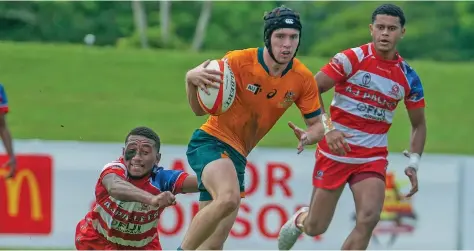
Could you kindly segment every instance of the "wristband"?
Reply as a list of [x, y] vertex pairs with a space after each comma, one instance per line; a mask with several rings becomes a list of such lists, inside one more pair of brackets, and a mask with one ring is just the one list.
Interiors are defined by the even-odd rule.
[[411, 167], [414, 168], [417, 172], [419, 168], [420, 155], [417, 153], [411, 153], [409, 158], [409, 162], [408, 167]]
[[335, 128], [329, 116], [325, 113], [323, 114], [322, 115], [322, 120], [324, 128], [324, 135], [325, 135], [331, 131], [336, 129]]

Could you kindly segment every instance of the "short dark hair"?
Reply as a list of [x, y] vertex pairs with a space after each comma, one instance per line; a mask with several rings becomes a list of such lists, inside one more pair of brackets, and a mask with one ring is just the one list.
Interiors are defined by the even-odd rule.
[[137, 127], [131, 130], [128, 134], [125, 140], [125, 144], [126, 143], [131, 135], [140, 136], [142, 136], [154, 141], [155, 141], [157, 150], [160, 151], [160, 149], [161, 143], [160, 138], [157, 133], [152, 130], [152, 129], [147, 127], [141, 126], [142, 127]]
[[375, 10], [372, 14], [372, 24], [375, 20], [377, 15], [386, 15], [396, 17], [398, 17], [400, 21], [401, 26], [404, 27], [406, 21], [405, 16], [403, 11], [400, 7], [393, 4], [383, 4], [375, 9]]

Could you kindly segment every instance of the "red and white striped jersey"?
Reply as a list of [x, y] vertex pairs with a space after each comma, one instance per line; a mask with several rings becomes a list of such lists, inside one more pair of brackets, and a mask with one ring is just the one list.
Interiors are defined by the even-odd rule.
[[334, 96], [330, 108], [331, 119], [336, 129], [354, 136], [346, 139], [351, 149], [345, 156], [339, 156], [331, 153], [325, 139], [318, 144], [318, 148], [321, 154], [338, 162], [357, 164], [365, 163], [386, 158], [388, 154], [387, 146], [388, 142], [387, 134], [390, 128], [398, 102], [403, 101], [407, 109], [421, 108], [425, 106], [423, 89], [420, 79], [414, 70], [397, 53], [397, 60], [385, 60], [377, 55], [373, 44], [369, 43], [355, 48], [348, 49], [336, 54], [328, 64], [320, 70], [336, 81]]
[[152, 242], [159, 242], [157, 225], [159, 218], [163, 208], [159, 208], [137, 202], [127, 202], [116, 199], [109, 195], [106, 189], [102, 184], [102, 179], [108, 174], [116, 174], [139, 188], [149, 192], [155, 195], [165, 191], [169, 191], [176, 194], [181, 192], [183, 183], [188, 174], [181, 171], [169, 170], [165, 170], [161, 167], [154, 167], [151, 176], [138, 180], [129, 179], [127, 175], [127, 170], [122, 158], [106, 165], [101, 173], [95, 189], [96, 201], [94, 207], [86, 216], [86, 220], [91, 222], [94, 229], [108, 241], [124, 248], [135, 249], [146, 246]]

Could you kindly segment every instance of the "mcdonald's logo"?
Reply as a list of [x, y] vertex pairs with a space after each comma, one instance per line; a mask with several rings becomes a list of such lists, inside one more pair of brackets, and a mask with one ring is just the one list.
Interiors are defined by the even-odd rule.
[[[9, 170], [4, 169], [0, 169], [0, 234], [50, 234], [52, 229], [52, 177], [53, 173], [51, 157], [40, 155], [17, 155], [17, 172], [14, 178], [10, 179], [4, 179]], [[8, 157], [0, 154], [0, 163], [7, 161]]]

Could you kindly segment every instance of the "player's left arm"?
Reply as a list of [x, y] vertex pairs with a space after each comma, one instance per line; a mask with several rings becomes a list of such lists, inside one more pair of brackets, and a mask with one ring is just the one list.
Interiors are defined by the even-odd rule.
[[423, 152], [425, 144], [427, 132], [426, 120], [425, 115], [425, 103], [423, 87], [420, 79], [413, 69], [410, 69], [411, 71], [407, 73], [407, 77], [409, 84], [410, 89], [408, 93], [405, 97], [404, 102], [408, 112], [408, 114], [411, 124], [410, 150], [410, 166], [416, 169], [418, 168], [418, 162]]
[[156, 172], [156, 177], [153, 182], [154, 186], [158, 187], [162, 191], [169, 191], [174, 194], [185, 193], [192, 193], [200, 191], [198, 188], [197, 177], [193, 175], [189, 175], [188, 173], [178, 170], [165, 170], [161, 168]]
[[181, 190], [183, 194], [184, 193], [194, 193], [199, 192], [198, 185], [197, 176], [193, 175], [189, 175], [184, 179]]
[[6, 115], [4, 112], [0, 111], [0, 136], [2, 140], [7, 153], [10, 159], [15, 159], [13, 148], [12, 137], [6, 121]]
[[295, 102], [300, 111], [304, 118], [305, 123], [307, 127], [307, 134], [308, 138], [305, 145], [309, 145], [314, 144], [318, 142], [323, 139], [324, 135], [324, 129], [321, 116], [323, 108], [322, 101], [320, 101], [320, 97], [319, 93], [318, 86], [315, 79], [311, 76], [307, 77], [307, 82], [303, 84], [303, 89], [302, 93]]
[[306, 143], [304, 144], [309, 145], [310, 145], [318, 143], [319, 141], [323, 139], [324, 135], [324, 129], [321, 118], [321, 115], [317, 115], [317, 116], [309, 118], [304, 117], [304, 121], [307, 127], [308, 138]]
[[410, 148], [410, 153], [416, 153], [421, 156], [423, 152], [425, 144], [427, 131], [426, 123], [425, 114], [424, 108], [416, 108], [414, 109], [409, 109], [408, 114], [412, 127], [411, 131]]
[[0, 138], [1, 138], [6, 151], [9, 157], [9, 161], [3, 164], [10, 167], [10, 172], [9, 177], [13, 177], [16, 169], [16, 162], [13, 148], [12, 137], [6, 121], [6, 115], [8, 112], [8, 101], [5, 90], [4, 91], [3, 85], [0, 84]]

